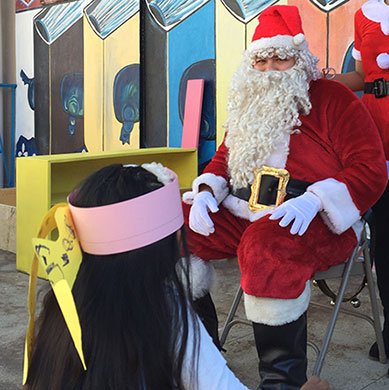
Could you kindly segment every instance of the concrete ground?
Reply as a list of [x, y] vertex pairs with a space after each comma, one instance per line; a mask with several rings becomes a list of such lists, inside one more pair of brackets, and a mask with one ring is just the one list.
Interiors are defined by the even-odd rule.
[[[367, 359], [367, 352], [374, 339], [373, 327], [362, 319], [347, 315], [340, 314], [321, 376], [329, 381], [332, 390], [389, 390], [388, 366]], [[15, 254], [0, 250], [0, 390], [12, 390], [21, 389], [24, 339], [28, 319], [27, 306], [28, 276], [15, 270]], [[224, 346], [226, 350], [224, 355], [233, 371], [251, 390], [258, 386], [257, 358], [250, 326], [240, 324], [233, 327]], [[218, 279], [212, 293], [217, 309], [221, 328], [228, 312], [239, 283], [239, 270], [235, 260], [214, 261]], [[311, 306], [308, 312], [308, 324], [309, 340], [319, 345], [329, 318], [329, 311]], [[371, 314], [366, 288], [360, 295], [361, 305], [357, 312]], [[327, 304], [331, 300], [323, 295], [317, 287], [312, 287], [312, 300]], [[308, 376], [312, 371], [316, 356], [314, 350], [308, 346], [309, 369]], [[38, 291], [47, 287], [45, 281], [39, 280]], [[240, 306], [237, 316], [244, 318], [244, 312]], [[348, 302], [345, 307], [354, 310]], [[360, 280], [354, 280], [353, 285], [359, 284]]]

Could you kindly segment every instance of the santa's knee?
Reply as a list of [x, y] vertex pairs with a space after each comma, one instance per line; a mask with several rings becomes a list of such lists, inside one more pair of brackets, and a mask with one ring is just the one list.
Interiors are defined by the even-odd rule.
[[302, 293], [297, 298], [291, 299], [285, 299], [262, 297], [255, 296], [244, 293], [244, 305], [247, 319], [255, 323], [259, 323], [272, 326], [280, 326], [297, 320], [308, 309], [311, 294], [310, 281], [308, 280]]
[[238, 251], [239, 258], [253, 259], [259, 256], [263, 259], [273, 259], [279, 261], [298, 259], [302, 259], [309, 255], [308, 249], [303, 236], [293, 235], [290, 232], [288, 227], [283, 227], [279, 226], [278, 221], [269, 220], [266, 216], [254, 222], [247, 228], [242, 236], [239, 246]]

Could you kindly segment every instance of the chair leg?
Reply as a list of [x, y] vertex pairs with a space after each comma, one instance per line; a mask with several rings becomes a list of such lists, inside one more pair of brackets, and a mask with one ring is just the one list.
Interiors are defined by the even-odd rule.
[[[364, 245], [363, 249], [364, 257], [364, 269], [367, 281], [373, 316], [373, 320], [369, 317], [365, 315], [348, 312], [346, 313], [360, 317], [369, 321], [374, 326], [379, 354], [379, 362], [385, 363], [386, 359], [384, 343], [380, 321], [378, 306], [377, 296], [371, 268], [371, 263], [369, 250], [365, 234], [362, 238]], [[327, 327], [326, 333], [320, 350], [316, 360], [313, 375], [320, 375], [324, 361], [339, 313], [341, 310], [341, 306], [345, 291], [355, 259], [360, 252], [356, 246], [349, 258], [344, 269], [334, 308], [333, 307], [331, 319]], [[243, 289], [239, 286], [232, 305], [229, 312], [221, 334], [220, 341], [221, 347], [225, 343], [230, 330], [236, 323], [251, 324], [249, 321], [234, 320], [237, 309], [243, 294]], [[316, 352], [318, 347], [313, 345]]]
[[343, 274], [338, 294], [336, 300], [335, 305], [331, 319], [327, 327], [326, 333], [323, 342], [319, 355], [317, 358], [313, 372], [313, 375], [319, 376], [323, 366], [324, 360], [328, 350], [329, 345], [334, 329], [335, 325], [343, 298], [350, 274], [358, 248], [357, 246], [353, 251], [349, 259], [346, 264]]
[[386, 357], [385, 348], [381, 325], [380, 320], [377, 297], [376, 292], [374, 286], [375, 286], [372, 273], [372, 269], [370, 255], [369, 250], [366, 246], [364, 249], [364, 268], [370, 297], [372, 312], [374, 323], [374, 327], [378, 349], [379, 355], [379, 361], [382, 363], [386, 363]]
[[243, 292], [242, 288], [239, 286], [237, 291], [232, 305], [229, 312], [225, 323], [223, 328], [221, 337], [220, 338], [220, 345], [223, 346], [227, 338], [229, 332], [232, 327], [235, 323], [233, 320], [240, 302]]

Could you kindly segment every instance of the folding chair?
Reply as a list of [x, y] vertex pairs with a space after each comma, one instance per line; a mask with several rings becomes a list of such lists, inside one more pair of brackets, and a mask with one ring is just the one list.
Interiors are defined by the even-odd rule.
[[[374, 328], [379, 354], [379, 360], [382, 364], [386, 362], [386, 358], [379, 313], [378, 304], [372, 270], [370, 255], [369, 241], [367, 235], [367, 226], [370, 226], [370, 230], [372, 235], [374, 231], [371, 224], [372, 214], [370, 210], [361, 218], [364, 225], [360, 241], [346, 262], [332, 267], [326, 271], [316, 273], [313, 279], [324, 293], [334, 299], [333, 306], [328, 306], [311, 301], [310, 304], [316, 306], [328, 309], [332, 309], [332, 314], [326, 330], [322, 345], [320, 350], [313, 342], [307, 342], [317, 352], [317, 357], [313, 373], [313, 375], [319, 375], [321, 371], [324, 361], [335, 326], [336, 321], [340, 312], [364, 319], [370, 323]], [[363, 285], [367, 285], [370, 299], [372, 313], [372, 317], [366, 315], [341, 308], [342, 302], [349, 301], [355, 301], [357, 296], [362, 289]], [[252, 326], [251, 322], [243, 319], [234, 319], [238, 307], [243, 293], [243, 289], [239, 286], [226, 320], [220, 339], [222, 347], [226, 341], [229, 332], [232, 327], [238, 323]], [[345, 298], [345, 292], [351, 275], [360, 275], [365, 278], [358, 292], [349, 298]], [[332, 278], [340, 279], [340, 285], [337, 293], [332, 292], [325, 281]], [[375, 240], [371, 237], [371, 242]]]

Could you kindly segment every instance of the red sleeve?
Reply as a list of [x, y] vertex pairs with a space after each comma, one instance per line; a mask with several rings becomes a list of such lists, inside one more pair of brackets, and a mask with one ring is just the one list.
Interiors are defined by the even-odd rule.
[[354, 20], [354, 48], [358, 51], [360, 52], [361, 48], [361, 22], [363, 15], [362, 10], [360, 9], [355, 13]]
[[332, 104], [333, 109], [329, 110], [328, 115], [333, 117], [331, 123], [335, 123], [329, 128], [329, 135], [333, 142], [333, 146], [335, 153], [339, 156], [343, 169], [336, 174], [334, 178], [339, 181], [345, 183], [353, 201], [362, 214], [377, 201], [385, 189], [387, 182], [387, 173], [386, 162], [381, 141], [378, 130], [369, 112], [362, 102], [353, 93], [343, 86], [336, 83], [338, 86], [338, 92], [332, 96], [337, 96], [337, 100], [338, 104]]
[[225, 136], [222, 143], [219, 147], [209, 164], [208, 164], [204, 170], [204, 173], [212, 173], [218, 176], [222, 176], [228, 183], [229, 180], [227, 163], [228, 149], [225, 144]]

